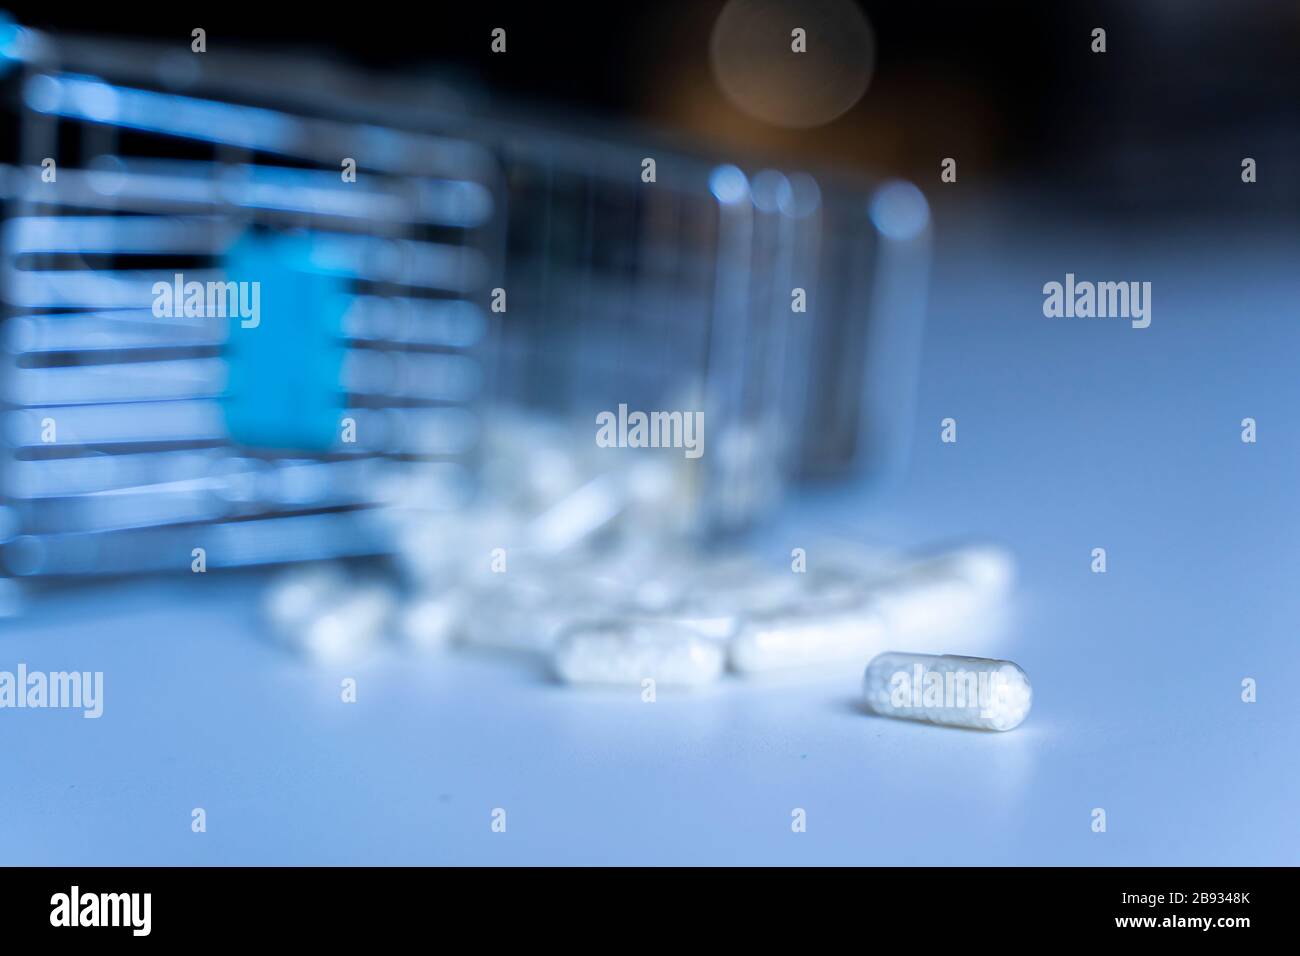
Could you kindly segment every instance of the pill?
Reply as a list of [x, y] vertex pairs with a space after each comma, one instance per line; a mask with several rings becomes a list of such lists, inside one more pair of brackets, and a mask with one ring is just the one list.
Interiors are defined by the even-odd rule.
[[389, 587], [378, 584], [362, 584], [344, 595], [313, 616], [298, 630], [290, 636], [289, 643], [298, 651], [315, 660], [328, 663], [339, 663], [354, 659], [382, 638], [395, 605], [394, 595]]
[[723, 669], [724, 653], [722, 646], [685, 627], [671, 623], [628, 620], [611, 620], [582, 623], [567, 629], [558, 639], [553, 656], [554, 670], [560, 678], [569, 683], [596, 684], [639, 684], [649, 678], [662, 685], [697, 686], [716, 680]]
[[732, 669], [743, 674], [755, 674], [810, 666], [852, 662], [857, 666], [887, 646], [884, 621], [869, 602], [846, 607], [820, 607], [815, 604], [796, 605], [771, 613], [749, 617], [729, 643], [729, 659]]
[[611, 474], [602, 474], [592, 479], [554, 503], [529, 523], [528, 538], [531, 546], [545, 553], [558, 554], [577, 548], [587, 543], [613, 522], [626, 508], [628, 500], [626, 485], [619, 477]]
[[863, 690], [865, 706], [872, 712], [884, 716], [923, 721], [944, 725], [1000, 731], [1012, 730], [1025, 719], [1032, 705], [1032, 690], [1028, 677], [1019, 666], [1009, 661], [948, 655], [933, 655], [887, 652], [872, 659], [865, 671]]
[[971, 624], [1001, 601], [1009, 590], [1014, 578], [1014, 561], [1004, 550], [990, 546], [971, 546], [913, 563], [870, 589], [891, 633], [901, 638], [955, 629]]
[[273, 578], [264, 592], [262, 602], [263, 615], [278, 636], [291, 636], [335, 598], [346, 585], [346, 578], [338, 565], [322, 564], [293, 568]]
[[396, 632], [400, 640], [411, 646], [427, 650], [443, 647], [455, 636], [461, 619], [461, 604], [453, 591], [441, 594], [417, 597], [405, 605], [398, 615]]

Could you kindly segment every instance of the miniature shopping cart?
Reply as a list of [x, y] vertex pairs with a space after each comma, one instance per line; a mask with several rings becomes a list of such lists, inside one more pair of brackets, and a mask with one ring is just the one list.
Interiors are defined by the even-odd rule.
[[8, 576], [35, 578], [189, 570], [198, 552], [211, 569], [383, 554], [391, 547], [389, 523], [377, 519], [395, 499], [455, 510], [476, 495], [483, 418], [510, 404], [583, 421], [616, 406], [705, 409], [711, 428], [694, 526], [706, 536], [743, 529], [774, 509], [791, 481], [891, 469], [905, 451], [926, 284], [928, 223], [924, 199], [908, 184], [875, 185], [703, 154], [645, 137], [569, 134], [545, 122], [525, 127], [467, 110], [453, 91], [350, 73], [323, 61], [224, 53], [55, 36], [0, 22], [0, 78], [6, 151], [0, 156], [3, 438], [0, 454], [0, 563]]

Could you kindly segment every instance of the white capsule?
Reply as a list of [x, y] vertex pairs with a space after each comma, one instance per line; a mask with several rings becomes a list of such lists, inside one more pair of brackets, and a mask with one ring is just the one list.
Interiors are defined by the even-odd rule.
[[335, 601], [308, 621], [290, 639], [289, 643], [301, 652], [316, 660], [331, 663], [341, 663], [355, 658], [382, 638], [395, 605], [395, 598], [391, 589], [381, 584], [363, 584]]
[[1014, 580], [1014, 561], [1000, 548], [971, 546], [915, 563], [872, 588], [871, 592], [892, 634], [904, 638], [953, 630], [978, 621], [1004, 598]]
[[1020, 667], [1008, 661], [947, 655], [933, 655], [887, 652], [876, 657], [869, 663], [864, 676], [864, 702], [868, 709], [883, 716], [931, 722], [937, 724], [998, 731], [1012, 730], [1026, 718], [1032, 706], [1032, 688], [1028, 677]]
[[357, 583], [348, 579], [343, 569], [334, 565], [316, 565], [291, 569], [274, 578], [264, 594], [262, 608], [273, 635], [281, 644], [311, 659], [327, 662], [341, 662], [355, 657], [382, 638], [395, 602], [391, 587], [376, 581]]
[[816, 603], [756, 616], [745, 621], [729, 644], [729, 658], [732, 669], [744, 674], [755, 674], [803, 667], [851, 662], [857, 666], [887, 646], [885, 628], [881, 617], [868, 602], [847, 607], [819, 607]]
[[447, 592], [438, 595], [418, 597], [404, 606], [398, 615], [397, 628], [398, 637], [409, 645], [428, 650], [443, 647], [454, 637], [460, 624], [462, 611], [461, 603], [453, 592]]
[[262, 609], [266, 619], [278, 636], [290, 639], [315, 616], [336, 599], [348, 584], [342, 570], [334, 565], [326, 564], [292, 568], [274, 577], [263, 594]]
[[576, 625], [566, 630], [557, 641], [553, 656], [555, 671], [567, 683], [635, 684], [651, 678], [659, 685], [699, 686], [716, 680], [723, 669], [724, 653], [721, 646], [686, 627], [664, 622], [632, 621], [602, 621]]
[[528, 524], [528, 539], [531, 546], [544, 553], [559, 555], [583, 547], [611, 524], [626, 508], [628, 499], [627, 488], [619, 476], [611, 474], [602, 474], [593, 478], [553, 504]]

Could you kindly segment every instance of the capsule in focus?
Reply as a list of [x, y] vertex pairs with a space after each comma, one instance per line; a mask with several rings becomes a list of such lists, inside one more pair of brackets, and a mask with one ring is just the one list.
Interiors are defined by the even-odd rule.
[[870, 711], [883, 716], [924, 721], [942, 725], [999, 731], [1011, 730], [1024, 721], [1032, 706], [1032, 688], [1025, 671], [1010, 661], [947, 655], [934, 655], [888, 652], [877, 656], [868, 663], [864, 678], [864, 703]]

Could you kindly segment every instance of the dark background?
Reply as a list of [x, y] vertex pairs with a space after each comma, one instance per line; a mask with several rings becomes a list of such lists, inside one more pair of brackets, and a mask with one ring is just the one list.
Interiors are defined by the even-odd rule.
[[[1190, 203], [1225, 214], [1289, 216], [1300, 210], [1300, 4], [1278, 0], [973, 4], [872, 2], [861, 4], [876, 34], [876, 68], [867, 95], [839, 119], [813, 130], [782, 130], [745, 117], [725, 100], [710, 74], [708, 37], [723, 3], [718, 0], [672, 0], [645, 4], [470, 3], [271, 7], [233, 4], [144, 7], [64, 4], [10, 5], [10, 12], [26, 25], [104, 37], [154, 38], [188, 44], [192, 27], [207, 29], [210, 50], [224, 43], [325, 54], [373, 70], [439, 78], [523, 117], [593, 116], [678, 130], [705, 144], [912, 177], [929, 190], [943, 157], [957, 157], [962, 187], [999, 185], [1042, 193], [1043, 201], [1087, 206], [1095, 214], [1178, 217]], [[1257, 159], [1260, 181], [1249, 191], [1239, 189], [1241, 157]], [[496, 25], [508, 29], [508, 55], [491, 55], [488, 35]], [[1108, 53], [1090, 53], [1090, 31], [1100, 25], [1108, 31]]]

